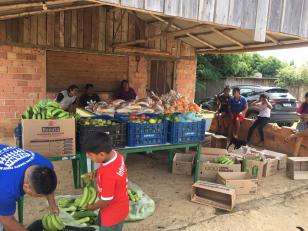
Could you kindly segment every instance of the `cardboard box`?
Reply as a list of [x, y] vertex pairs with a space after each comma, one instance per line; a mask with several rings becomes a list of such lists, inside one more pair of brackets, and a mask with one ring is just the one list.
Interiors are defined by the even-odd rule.
[[221, 184], [225, 185], [230, 188], [234, 188], [236, 193], [236, 195], [245, 195], [250, 194], [248, 195], [253, 195], [257, 193], [258, 185], [258, 179], [252, 177], [249, 173], [245, 172], [219, 172], [217, 182]]
[[232, 210], [235, 204], [235, 201], [236, 197], [235, 190], [219, 184], [203, 181], [197, 181], [196, 183], [192, 185], [191, 201], [202, 204], [211, 206], [220, 209], [229, 211], [233, 211]]
[[202, 155], [200, 156], [199, 167], [199, 179], [214, 182], [218, 181], [217, 180], [217, 176], [218, 172], [241, 172], [241, 164], [237, 163], [235, 158], [231, 157], [230, 158], [234, 159], [235, 163], [235, 164], [230, 165], [214, 163], [215, 159], [222, 155]]
[[208, 155], [227, 155], [229, 154], [227, 150], [226, 149], [216, 148], [208, 148], [202, 147], [201, 150], [201, 154]]
[[308, 179], [308, 157], [289, 157], [287, 160], [287, 176], [294, 180], [301, 180]]
[[278, 170], [285, 169], [286, 169], [287, 161], [288, 156], [285, 154], [281, 153], [268, 150], [262, 150], [262, 151], [265, 155], [267, 157], [273, 158], [274, 160], [274, 158], [278, 160], [278, 164], [277, 168]]
[[278, 172], [278, 161], [279, 163], [278, 159], [273, 159], [267, 158], [269, 159], [266, 159], [264, 166], [263, 173], [263, 177], [266, 177], [274, 175]]
[[211, 147], [214, 148], [219, 148], [226, 149], [228, 144], [228, 140], [227, 137], [220, 135], [212, 135], [211, 140]]
[[36, 120], [24, 119], [21, 121], [22, 125], [22, 139], [23, 149], [24, 149], [36, 152], [46, 157], [54, 157], [74, 155], [76, 153], [75, 128], [75, 118], [70, 119], [56, 120]]
[[176, 153], [173, 159], [172, 173], [174, 174], [187, 175], [192, 175], [192, 171], [194, 162], [194, 154], [192, 153]]
[[260, 180], [262, 179], [264, 167], [265, 162], [263, 161], [256, 160], [254, 159], [258, 156], [254, 154], [246, 154], [243, 160], [243, 163], [242, 168], [243, 172], [247, 172], [253, 176], [254, 178], [258, 178]]

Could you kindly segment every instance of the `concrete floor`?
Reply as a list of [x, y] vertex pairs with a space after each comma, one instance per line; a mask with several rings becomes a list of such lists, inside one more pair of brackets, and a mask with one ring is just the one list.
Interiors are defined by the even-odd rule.
[[[245, 230], [264, 231], [270, 231], [274, 230], [287, 231], [298, 230], [295, 226], [300, 226], [308, 230], [308, 180], [302, 181], [295, 181], [288, 179], [283, 171], [276, 175], [264, 179], [257, 196], [241, 196], [237, 198], [235, 209], [230, 213], [217, 210], [211, 207], [190, 202], [190, 194], [193, 178], [188, 176], [174, 175], [168, 172], [167, 155], [163, 153], [149, 154], [151, 155], [134, 154], [130, 154], [127, 159], [127, 166], [129, 179], [138, 184], [156, 203], [156, 210], [154, 215], [142, 221], [138, 222], [126, 223], [124, 231], [161, 230], [198, 230], [241, 231]], [[77, 190], [73, 188], [71, 163], [68, 161], [54, 163], [59, 179], [59, 184], [56, 195], [75, 194], [80, 194], [82, 190]], [[34, 220], [40, 218], [47, 208], [46, 203], [43, 199], [35, 199], [26, 197], [25, 204], [25, 224], [29, 224]]]

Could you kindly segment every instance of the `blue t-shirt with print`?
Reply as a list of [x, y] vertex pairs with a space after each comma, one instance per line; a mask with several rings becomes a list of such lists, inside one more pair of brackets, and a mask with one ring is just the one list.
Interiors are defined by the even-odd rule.
[[2, 144], [0, 144], [0, 216], [10, 216], [15, 214], [16, 208], [16, 202], [20, 197], [24, 195], [23, 186], [24, 176], [26, 169], [32, 166], [36, 165], [53, 169], [52, 163], [47, 159], [40, 155], [36, 153], [13, 147]]
[[229, 105], [231, 108], [231, 112], [238, 113], [242, 112], [244, 110], [245, 106], [247, 103], [246, 99], [244, 98], [246, 97], [240, 96], [240, 99], [238, 100], [235, 99], [235, 97], [230, 98], [229, 101]]

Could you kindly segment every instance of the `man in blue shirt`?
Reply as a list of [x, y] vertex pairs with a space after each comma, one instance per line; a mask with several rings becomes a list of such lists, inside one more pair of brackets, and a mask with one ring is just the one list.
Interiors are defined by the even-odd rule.
[[232, 120], [229, 133], [230, 139], [232, 134], [233, 136], [233, 137], [237, 139], [238, 138], [238, 134], [240, 129], [240, 125], [243, 121], [245, 117], [246, 113], [248, 109], [248, 105], [246, 100], [245, 97], [241, 96], [240, 93], [240, 89], [238, 88], [234, 88], [233, 91], [233, 96], [229, 101], [229, 111], [230, 117]]
[[59, 211], [55, 201], [54, 194], [57, 184], [57, 178], [51, 162], [42, 156], [36, 153], [9, 146], [0, 143], [0, 231], [4, 230], [7, 231], [27, 231], [24, 227], [18, 223], [14, 216], [16, 209], [16, 202], [25, 194], [34, 197], [44, 197], [48, 200], [49, 208], [51, 213], [58, 213]]

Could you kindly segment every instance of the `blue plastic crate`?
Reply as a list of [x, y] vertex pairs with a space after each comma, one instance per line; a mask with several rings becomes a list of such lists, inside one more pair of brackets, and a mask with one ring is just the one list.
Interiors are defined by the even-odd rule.
[[[132, 147], [139, 146], [153, 145], [164, 144], [167, 142], [167, 123], [164, 119], [161, 123], [153, 124], [146, 124], [132, 123], [128, 122], [127, 125], [127, 145]], [[157, 117], [152, 115], [151, 117]]]
[[202, 120], [197, 122], [178, 122], [168, 121], [168, 134], [167, 141], [172, 144], [185, 143], [200, 142], [204, 141], [205, 137], [206, 120]]

